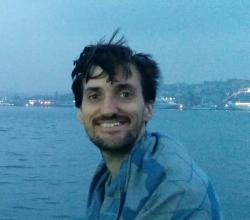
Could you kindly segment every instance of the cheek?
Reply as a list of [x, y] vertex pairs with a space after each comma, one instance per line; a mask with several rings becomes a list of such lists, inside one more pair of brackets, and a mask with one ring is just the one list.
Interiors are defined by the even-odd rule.
[[84, 123], [84, 118], [83, 114], [81, 110], [78, 110], [77, 112], [77, 116], [78, 120], [82, 123]]
[[141, 105], [132, 106], [134, 107], [129, 109], [131, 110], [130, 113], [132, 114], [130, 114], [132, 118], [134, 118], [135, 121], [136, 119], [136, 123], [139, 123], [148, 121], [151, 117], [150, 110], [149, 112], [145, 105], [141, 104]]
[[78, 110], [77, 115], [80, 122], [84, 124], [88, 123], [89, 118], [90, 120], [89, 111], [88, 113], [87, 109], [83, 108], [85, 109]]
[[97, 117], [98, 117], [100, 113], [97, 107], [95, 106], [85, 106], [85, 107], [81, 109], [81, 119], [82, 123], [87, 124], [85, 125], [90, 125], [88, 124], [92, 123], [92, 120]]

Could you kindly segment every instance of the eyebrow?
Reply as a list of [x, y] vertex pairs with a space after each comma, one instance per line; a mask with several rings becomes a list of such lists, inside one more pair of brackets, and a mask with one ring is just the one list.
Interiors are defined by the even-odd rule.
[[130, 90], [135, 92], [136, 90], [137, 92], [137, 88], [134, 86], [133, 85], [124, 83], [125, 84], [121, 83], [123, 84], [117, 84], [119, 85], [115, 86], [117, 90], [129, 89]]
[[89, 87], [85, 89], [84, 93], [89, 92], [98, 92], [102, 89], [99, 87]]
[[[118, 92], [122, 90], [129, 90], [133, 92], [134, 93], [138, 92], [137, 91], [137, 88], [134, 86], [130, 84], [126, 83], [120, 83], [122, 84], [118, 84], [114, 86], [114, 90]], [[87, 94], [93, 92], [101, 92], [102, 90], [102, 88], [98, 86], [89, 86], [91, 87], [87, 87], [84, 91], [84, 94]]]

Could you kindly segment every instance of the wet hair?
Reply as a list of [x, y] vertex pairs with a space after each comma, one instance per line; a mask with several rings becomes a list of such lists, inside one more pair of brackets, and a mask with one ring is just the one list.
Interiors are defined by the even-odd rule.
[[117, 73], [116, 71], [118, 67], [121, 67], [126, 78], [132, 75], [131, 68], [131, 64], [134, 65], [140, 74], [143, 97], [146, 103], [155, 101], [160, 73], [157, 63], [153, 60], [149, 54], [139, 53], [134, 53], [131, 48], [126, 45], [126, 41], [123, 37], [114, 43], [114, 39], [117, 33], [117, 30], [108, 42], [100, 41], [94, 45], [89, 45], [84, 48], [78, 59], [74, 61], [74, 68], [71, 75], [73, 80], [72, 86], [72, 90], [74, 94], [75, 101], [75, 105], [77, 108], [81, 108], [83, 97], [83, 92], [84, 80], [86, 83], [90, 79], [100, 77], [100, 75], [96, 76], [92, 76], [92, 70], [93, 66], [99, 66], [103, 69], [104, 73], [108, 75], [108, 81], [113, 82], [115, 77]]

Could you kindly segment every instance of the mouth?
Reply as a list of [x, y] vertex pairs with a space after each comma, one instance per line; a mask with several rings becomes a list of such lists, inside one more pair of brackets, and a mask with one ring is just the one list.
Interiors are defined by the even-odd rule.
[[101, 123], [100, 126], [104, 128], [109, 128], [118, 127], [122, 125], [122, 123], [118, 122], [103, 122], [105, 123]]
[[111, 118], [101, 118], [93, 121], [94, 126], [97, 126], [107, 131], [117, 131], [129, 124], [129, 118], [125, 117], [115, 117]]

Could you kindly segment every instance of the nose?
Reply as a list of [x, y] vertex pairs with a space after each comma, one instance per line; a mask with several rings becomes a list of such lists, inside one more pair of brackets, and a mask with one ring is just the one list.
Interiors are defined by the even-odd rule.
[[112, 115], [117, 113], [118, 111], [118, 104], [116, 100], [111, 96], [107, 96], [103, 101], [101, 108], [101, 113], [106, 116], [112, 116]]

